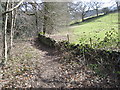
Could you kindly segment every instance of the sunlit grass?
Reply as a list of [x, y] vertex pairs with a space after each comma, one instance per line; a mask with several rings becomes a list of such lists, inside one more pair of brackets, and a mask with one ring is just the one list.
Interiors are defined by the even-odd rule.
[[89, 38], [92, 38], [94, 40], [96, 39], [97, 41], [97, 37], [98, 39], [99, 37], [101, 42], [104, 38], [105, 37], [105, 33], [111, 30], [114, 30], [118, 32], [118, 13], [113, 13], [106, 15], [102, 17], [96, 18], [98, 19], [89, 20], [80, 24], [81, 25], [73, 26], [72, 27], [70, 30], [72, 33], [72, 35], [70, 35], [70, 39], [72, 39], [70, 41], [74, 43], [79, 43], [79, 41], [81, 38], [85, 38], [84, 39], [86, 42], [87, 43], [89, 42]]

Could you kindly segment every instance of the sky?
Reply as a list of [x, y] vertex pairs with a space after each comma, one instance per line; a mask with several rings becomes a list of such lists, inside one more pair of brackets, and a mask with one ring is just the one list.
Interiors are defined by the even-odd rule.
[[[103, 6], [104, 7], [110, 7], [114, 5], [115, 5], [115, 0], [93, 0], [96, 1], [100, 1], [104, 3]], [[90, 2], [92, 0], [73, 0], [76, 2], [77, 1], [81, 1]]]
[[[93, 0], [96, 1], [100, 1], [104, 2], [103, 6], [101, 7], [109, 7], [115, 5], [115, 0]], [[66, 2], [70, 1], [71, 3], [71, 1], [76, 2], [77, 1], [81, 1], [81, 0], [36, 0], [35, 1], [39, 2], [43, 1], [50, 2]], [[9, 1], [14, 1], [19, 2], [21, 0], [11, 0]], [[83, 1], [88, 2], [92, 1], [90, 0], [82, 0]], [[26, 1], [30, 2], [34, 0], [25, 0]], [[8, 1], [6, 0], [0, 0], [2, 2]], [[120, 1], [120, 0], [117, 0], [119, 1]]]

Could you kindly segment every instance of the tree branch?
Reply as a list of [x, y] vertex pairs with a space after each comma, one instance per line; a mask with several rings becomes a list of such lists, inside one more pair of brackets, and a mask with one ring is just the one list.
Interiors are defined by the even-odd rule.
[[3, 12], [2, 15], [6, 15], [5, 14], [10, 12], [19, 7], [25, 0], [21, 0], [16, 6], [12, 8], [7, 11]]

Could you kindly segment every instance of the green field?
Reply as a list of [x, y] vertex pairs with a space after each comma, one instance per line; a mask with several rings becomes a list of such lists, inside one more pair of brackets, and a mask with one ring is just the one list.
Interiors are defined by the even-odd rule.
[[88, 43], [90, 38], [94, 40], [95, 41], [98, 39], [96, 38], [100, 38], [99, 42], [100, 41], [102, 41], [104, 39], [105, 35], [106, 32], [110, 31], [114, 31], [118, 32], [118, 13], [112, 13], [98, 18], [97, 19], [89, 20], [80, 24], [81, 25], [73, 26], [71, 27], [70, 31], [74, 32], [73, 33], [70, 37], [71, 37], [71, 42], [75, 43], [79, 43], [79, 40], [82, 38], [85, 43]]
[[69, 27], [69, 29], [63, 30], [59, 33], [54, 35], [61, 37], [60, 36], [62, 37], [60, 38], [65, 37], [66, 37], [66, 41], [67, 39], [67, 35], [69, 35], [69, 40], [71, 43], [78, 44], [82, 43], [83, 45], [83, 43], [86, 44], [91, 44], [92, 41], [92, 44], [99, 44], [101, 42], [106, 40], [106, 41], [111, 43], [108, 44], [107, 42], [106, 46], [103, 46], [106, 47], [107, 45], [107, 47], [111, 46], [109, 47], [114, 46], [112, 47], [116, 46], [117, 43], [115, 42], [118, 42], [118, 23], [119, 25], [118, 20], [118, 13], [111, 13], [106, 15], [105, 15], [95, 18], [90, 19], [85, 21], [86, 22], [82, 22], [79, 24], [74, 25]]

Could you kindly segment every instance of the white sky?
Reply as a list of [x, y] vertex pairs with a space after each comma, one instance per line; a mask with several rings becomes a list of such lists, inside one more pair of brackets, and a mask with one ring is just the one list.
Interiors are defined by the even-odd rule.
[[[104, 3], [103, 7], [109, 7], [115, 4], [115, 0], [93, 0], [95, 1], [99, 1]], [[90, 2], [92, 0], [72, 0], [75, 1], [81, 1]], [[118, 0], [118, 1], [119, 1], [120, 0]]]
[[[90, 2], [92, 0], [34, 0], [38, 2], [44, 1], [49, 2], [64, 2], [71, 1], [69, 2], [74, 1], [72, 2], [81, 1]], [[101, 1], [105, 3], [103, 6], [104, 7], [109, 7], [114, 5], [116, 0], [95, 0], [93, 1]], [[6, 0], [0, 0], [2, 2], [8, 1]], [[24, 1], [29, 1], [29, 2], [33, 0], [26, 0]], [[14, 1], [19, 1], [21, 0], [12, 0]], [[118, 0], [116, 1], [120, 1], [120, 0]], [[9, 0], [11, 1], [13, 1], [11, 0]]]

